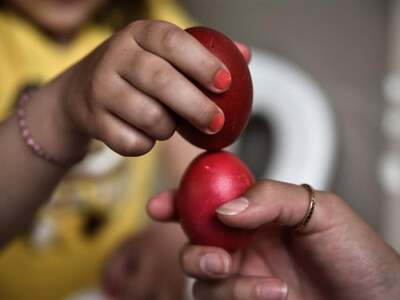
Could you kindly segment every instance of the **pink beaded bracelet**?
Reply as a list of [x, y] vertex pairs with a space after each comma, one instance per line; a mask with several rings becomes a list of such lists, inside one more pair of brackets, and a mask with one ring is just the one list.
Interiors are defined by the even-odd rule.
[[23, 93], [20, 98], [17, 109], [17, 117], [20, 130], [23, 139], [25, 143], [29, 148], [32, 152], [36, 156], [51, 163], [52, 164], [62, 168], [68, 168], [82, 160], [84, 156], [78, 158], [66, 160], [57, 158], [53, 156], [46, 152], [43, 148], [32, 136], [27, 124], [25, 106], [29, 99], [29, 93]]

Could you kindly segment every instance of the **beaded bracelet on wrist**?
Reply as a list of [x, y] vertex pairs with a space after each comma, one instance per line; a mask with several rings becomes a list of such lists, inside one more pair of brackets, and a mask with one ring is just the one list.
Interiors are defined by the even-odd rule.
[[76, 158], [70, 159], [62, 159], [54, 156], [48, 153], [37, 141], [32, 135], [30, 131], [27, 123], [25, 107], [29, 99], [29, 93], [25, 93], [20, 96], [17, 108], [17, 116], [20, 132], [25, 144], [26, 144], [34, 155], [56, 166], [63, 168], [68, 168], [77, 163], [83, 159], [84, 155]]

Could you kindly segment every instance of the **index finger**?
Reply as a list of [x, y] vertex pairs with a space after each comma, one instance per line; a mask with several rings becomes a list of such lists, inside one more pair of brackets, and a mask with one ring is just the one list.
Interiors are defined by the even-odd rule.
[[168, 22], [158, 21], [140, 21], [142, 26], [133, 31], [135, 40], [143, 49], [163, 58], [180, 70], [180, 71], [201, 84], [203, 86], [213, 92], [222, 92], [229, 88], [231, 80], [230, 73], [226, 66], [215, 56], [211, 53], [197, 40], [187, 32], [175, 25]]
[[158, 194], [152, 197], [149, 201], [147, 205], [147, 211], [151, 218], [157, 221], [162, 222], [177, 221], [178, 219], [177, 214], [175, 208], [175, 203], [174, 199], [175, 197], [175, 190], [168, 190], [170, 191], [165, 191]]

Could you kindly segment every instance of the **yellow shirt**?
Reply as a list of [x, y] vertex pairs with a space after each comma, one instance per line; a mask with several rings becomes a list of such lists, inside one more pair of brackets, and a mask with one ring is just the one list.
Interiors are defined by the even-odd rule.
[[[156, 164], [156, 151], [143, 157], [131, 159], [123, 158], [114, 153], [103, 145], [97, 145], [83, 162], [72, 170], [58, 188], [49, 204], [41, 209], [31, 232], [15, 240], [0, 252], [0, 299], [15, 300], [31, 300], [62, 299], [78, 290], [96, 285], [105, 259], [124, 237], [138, 231], [146, 221], [144, 206], [149, 195], [154, 177]], [[93, 49], [111, 34], [111, 29], [97, 25], [92, 25], [84, 28], [76, 39], [67, 46], [61, 46], [50, 40], [24, 19], [11, 13], [0, 12], [0, 120], [4, 119], [13, 110], [17, 96], [25, 86], [42, 84], [77, 61]], [[155, 19], [168, 20], [185, 28], [190, 22], [179, 7], [171, 0], [148, 0], [148, 15]]]

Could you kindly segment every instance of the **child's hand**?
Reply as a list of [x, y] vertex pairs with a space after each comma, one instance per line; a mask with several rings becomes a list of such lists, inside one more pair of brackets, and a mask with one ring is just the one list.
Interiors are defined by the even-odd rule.
[[225, 66], [190, 35], [176, 26], [166, 22], [156, 21], [136, 21], [115, 34], [80, 62], [68, 70], [57, 79], [61, 84], [53, 84], [62, 88], [61, 98], [67, 122], [73, 124], [73, 128], [82, 134], [101, 140], [115, 151], [123, 155], [135, 156], [144, 154], [152, 148], [156, 140], [164, 140], [170, 138], [175, 129], [174, 114], [179, 115], [204, 132], [211, 134], [220, 130], [223, 124], [223, 112], [197, 88], [186, 76], [192, 79], [213, 92], [221, 93], [230, 87], [230, 75]]
[[176, 300], [183, 299], [185, 283], [184, 275], [179, 266], [179, 251], [185, 241], [183, 234], [178, 226], [171, 224], [156, 225], [151, 226], [150, 228], [139, 235], [130, 237], [121, 244], [108, 260], [103, 275], [103, 288], [107, 295], [114, 299], [133, 299], [138, 300], [153, 299]]

